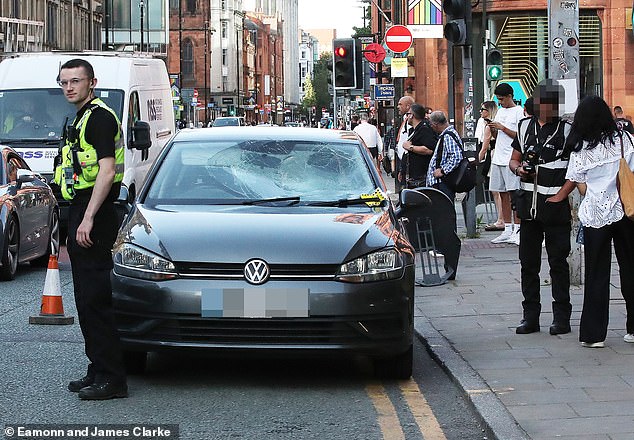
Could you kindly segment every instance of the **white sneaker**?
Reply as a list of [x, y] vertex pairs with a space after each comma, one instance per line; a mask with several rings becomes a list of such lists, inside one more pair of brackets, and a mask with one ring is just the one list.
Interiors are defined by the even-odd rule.
[[431, 250], [430, 252], [429, 250], [429, 255], [433, 257], [436, 257], [441, 258], [445, 256], [441, 253], [437, 251]]
[[505, 230], [497, 237], [491, 240], [491, 243], [506, 243], [513, 233], [514, 232], [510, 231]]
[[623, 339], [624, 339], [625, 342], [630, 343], [634, 343], [634, 334], [629, 333], [625, 335]]
[[519, 229], [515, 230], [506, 241], [507, 243], [514, 244], [519, 246], [520, 242], [520, 238]]

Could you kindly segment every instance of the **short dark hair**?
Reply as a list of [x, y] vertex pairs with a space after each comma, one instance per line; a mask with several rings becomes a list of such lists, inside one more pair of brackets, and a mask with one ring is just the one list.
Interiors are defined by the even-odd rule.
[[419, 104], [415, 103], [410, 106], [410, 111], [415, 118], [419, 120], [423, 120], [425, 119], [426, 111], [425, 107]]
[[[89, 79], [94, 79], [94, 70], [91, 64], [87, 61], [79, 58], [75, 58], [67, 61], [60, 67], [60, 73], [62, 69], [70, 69], [74, 68], [83, 67], [87, 74]], [[59, 80], [59, 74], [58, 72], [57, 80]]]
[[513, 88], [507, 83], [501, 83], [496, 86], [494, 93], [497, 96], [506, 96], [510, 95], [513, 96], [514, 94]]
[[533, 97], [530, 97], [525, 101], [524, 106], [525, 111], [528, 116], [532, 116], [535, 114]]

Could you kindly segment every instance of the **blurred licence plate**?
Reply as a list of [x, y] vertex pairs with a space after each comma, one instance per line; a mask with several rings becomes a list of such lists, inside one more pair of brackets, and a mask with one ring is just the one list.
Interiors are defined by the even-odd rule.
[[229, 288], [227, 289], [204, 289], [201, 293], [201, 317], [249, 318], [309, 317], [309, 289], [258, 288]]

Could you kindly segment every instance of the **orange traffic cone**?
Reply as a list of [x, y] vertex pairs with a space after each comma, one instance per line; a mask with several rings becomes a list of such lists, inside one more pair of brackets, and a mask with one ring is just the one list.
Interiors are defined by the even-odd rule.
[[39, 316], [33, 316], [29, 317], [29, 324], [43, 324], [62, 325], [73, 324], [75, 319], [71, 316], [65, 316], [62, 301], [60, 277], [57, 257], [54, 255], [50, 255], [45, 281], [40, 312]]

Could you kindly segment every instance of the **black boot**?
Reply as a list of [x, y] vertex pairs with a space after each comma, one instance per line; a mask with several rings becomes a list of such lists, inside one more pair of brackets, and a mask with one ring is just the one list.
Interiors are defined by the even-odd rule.
[[516, 334], [528, 334], [541, 331], [540, 330], [539, 323], [537, 322], [530, 322], [526, 320], [522, 320], [520, 324], [516, 329]]
[[95, 377], [87, 374], [87, 375], [80, 379], [69, 382], [68, 386], [68, 390], [72, 392], [78, 392], [83, 388], [91, 385], [94, 383]]
[[82, 400], [105, 400], [115, 398], [123, 398], [128, 397], [128, 390], [126, 382], [104, 382], [102, 383], [95, 383], [87, 387], [81, 389], [78, 394]]

